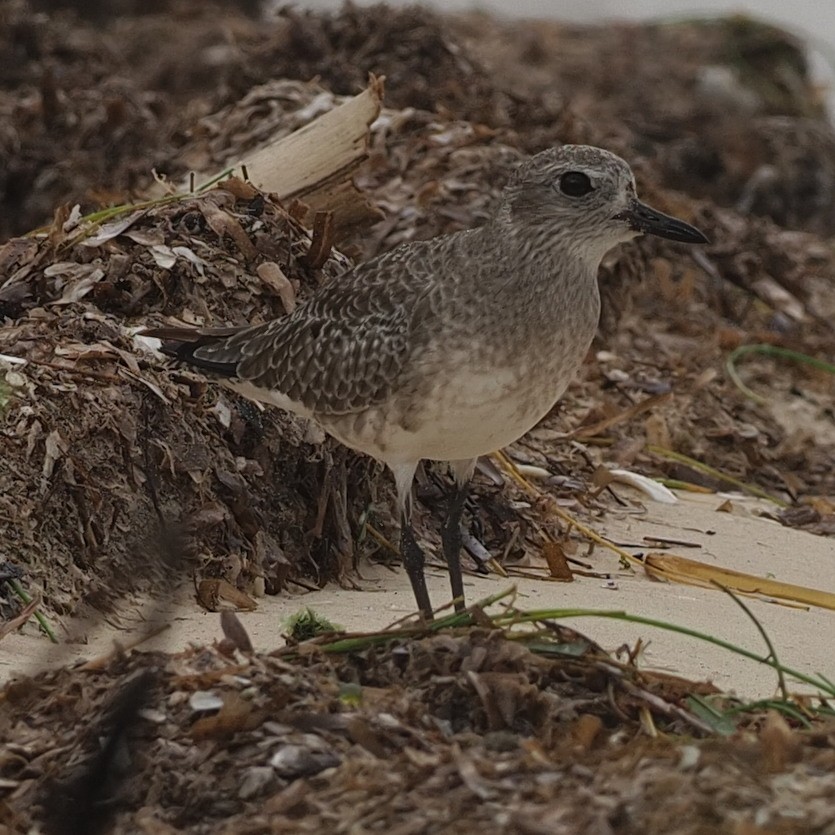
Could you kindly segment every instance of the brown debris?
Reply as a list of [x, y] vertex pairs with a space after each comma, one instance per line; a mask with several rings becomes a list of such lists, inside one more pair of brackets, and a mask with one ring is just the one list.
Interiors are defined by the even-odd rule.
[[[241, 17], [233, 23], [241, 43], [261, 43], [261, 51], [227, 54], [229, 73], [279, 60], [278, 68], [303, 74], [316, 54], [329, 54], [317, 83], [260, 77], [257, 84], [208, 95], [198, 128], [176, 152], [187, 166], [212, 171], [347, 105], [323, 84], [345, 94], [368, 84], [367, 72], [386, 73], [388, 105], [372, 127], [370, 157], [354, 180], [386, 218], [354, 234], [352, 248], [362, 259], [407, 240], [476, 224], [488, 213], [507, 173], [522, 153], [559, 140], [605, 143], [633, 161], [648, 199], [704, 226], [714, 243], [694, 258], [652, 239], [612, 256], [603, 271], [604, 316], [598, 355], [542, 430], [579, 436], [590, 445], [521, 442], [531, 464], [574, 475], [574, 493], [607, 457], [633, 468], [714, 487], [725, 485], [647, 451], [652, 445], [673, 449], [785, 499], [807, 502], [835, 495], [835, 441], [824, 427], [832, 379], [752, 356], [741, 371], [754, 388], [771, 392], [775, 405], [747, 401], [722, 372], [728, 347], [761, 340], [820, 356], [835, 355], [827, 277], [833, 257], [818, 238], [666, 189], [691, 189], [683, 168], [669, 165], [678, 138], [739, 116], [716, 104], [716, 87], [699, 80], [700, 67], [722, 66], [729, 49], [752, 43], [778, 50], [795, 75], [793, 112], [781, 96], [757, 92], [763, 115], [785, 105], [785, 118], [815, 119], [815, 92], [804, 79], [791, 42], [766, 29], [688, 24], [657, 29], [503, 25], [476, 16], [448, 22], [426, 11], [371, 13], [349, 9], [333, 17], [283, 12], [272, 28]], [[348, 503], [364, 503], [362, 483], [327, 500], [313, 434], [304, 422], [252, 406], [179, 369], [168, 373], [126, 331], [164, 318], [217, 325], [258, 322], [283, 314], [327, 276], [347, 267], [324, 210], [314, 215], [312, 235], [295, 222], [311, 212], [299, 203], [290, 217], [249, 183], [231, 178], [226, 186], [194, 198], [127, 214], [86, 233], [69, 207], [56, 213], [46, 239], [12, 239], [1, 251], [0, 312], [13, 323], [3, 331], [0, 351], [30, 362], [9, 372], [17, 397], [6, 417], [7, 474], [0, 469], [0, 516], [34, 577], [47, 584], [45, 602], [63, 612], [75, 608], [87, 575], [106, 552], [108, 566], [88, 596], [99, 603], [112, 595], [117, 574], [123, 587], [136, 587], [146, 570], [118, 567], [157, 547], [136, 537], [160, 516], [147, 494], [145, 467], [130, 450], [144, 436], [168, 522], [182, 525], [189, 559], [204, 561], [207, 578], [219, 579], [227, 555], [240, 554], [244, 566], [233, 579], [243, 593], [261, 575], [268, 590], [277, 590], [300, 565], [319, 581], [345, 574], [356, 558]], [[511, 562], [525, 553], [525, 531], [538, 527], [507, 508], [495, 487], [481, 483], [480, 544]], [[106, 23], [106, 42], [120, 45], [128, 30], [182, 52], [178, 36], [208, 43], [211, 20], [159, 39], [160, 18]], [[604, 78], [587, 64], [594, 55], [627, 43], [631, 86], [603, 91]], [[813, 434], [790, 425], [786, 407], [802, 396], [819, 417]], [[831, 532], [832, 513], [781, 516], [812, 531]], [[39, 20], [31, 36], [60, 44], [69, 11], [51, 27]], [[39, 567], [46, 541], [55, 549], [62, 590]], [[224, 510], [216, 520], [201, 526], [195, 513], [209, 504]], [[665, 94], [656, 99], [651, 80], [664, 64]], [[147, 65], [139, 61], [129, 83], [146, 84]], [[649, 136], [658, 154], [648, 161], [641, 154]], [[724, 169], [754, 171], [728, 156]], [[141, 402], [150, 416], [145, 427], [136, 421]], [[374, 81], [365, 94], [371, 107], [380, 85]], [[723, 154], [742, 154], [742, 146], [722, 144]], [[719, 127], [704, 142], [725, 142]], [[518, 73], [524, 57], [535, 69]], [[173, 86], [171, 103], [185, 93]]]
[[[683, 707], [693, 684], [672, 677], [655, 683], [629, 667], [619, 670], [588, 643], [580, 654], [539, 656], [497, 631], [470, 630], [390, 643], [345, 655], [290, 648], [237, 663], [208, 648], [193, 648], [177, 656], [137, 654], [116, 658], [99, 671], [56, 670], [8, 687], [0, 697], [0, 726], [14, 745], [3, 748], [0, 823], [22, 832], [54, 812], [62, 795], [45, 791], [53, 774], [84, 781], [100, 760], [100, 738], [118, 733], [121, 741], [108, 780], [90, 787], [94, 807], [110, 815], [108, 832], [134, 832], [138, 819], [152, 832], [316, 832], [329, 822], [341, 831], [545, 831], [557, 821], [577, 832], [580, 821], [608, 822], [620, 832], [676, 832], [684, 809], [695, 831], [729, 832], [733, 820], [774, 824], [783, 832], [822, 832], [835, 823], [832, 728], [822, 724], [812, 731], [798, 730], [772, 714], [757, 734], [753, 719], [741, 722], [734, 738], [707, 736], [687, 723]], [[154, 686], [143, 691], [141, 703], [115, 725], [117, 705], [128, 701], [130, 683], [153, 674]], [[647, 711], [662, 734], [651, 740], [640, 730]], [[675, 743], [675, 735], [688, 728], [687, 744]]]
[[[741, 345], [764, 342], [830, 360], [835, 354], [831, 235], [835, 229], [835, 140], [794, 38], [743, 18], [646, 26], [580, 27], [352, 6], [330, 16], [284, 9], [263, 20], [211, 2], [156, 0], [148, 5], [63, 3], [41, 15], [28, 0], [10, 0], [0, 13], [0, 155], [0, 229], [4, 237], [44, 227], [40, 236], [12, 238], [0, 248], [0, 353], [26, 363], [0, 360], [0, 540], [44, 608], [58, 614], [112, 607], [137, 588], [160, 594], [192, 574], [208, 606], [222, 610], [224, 639], [175, 657], [114, 654], [9, 686], [0, 699], [0, 826], [25, 832], [39, 813], [47, 778], [94, 757], [100, 740], [81, 732], [140, 667], [159, 669], [159, 694], [125, 726], [126, 773], [117, 790], [115, 831], [256, 833], [321, 831], [454, 832], [823, 832], [835, 827], [833, 729], [802, 731], [776, 716], [740, 725], [734, 737], [706, 739], [686, 697], [716, 698], [710, 687], [656, 675], [633, 677], [575, 633], [561, 635], [584, 659], [546, 660], [488, 630], [444, 634], [342, 658], [308, 648], [296, 657], [255, 655], [231, 612], [289, 584], [350, 583], [355, 563], [395, 537], [388, 479], [366, 461], [332, 449], [308, 423], [244, 400], [165, 362], [134, 334], [153, 323], [232, 326], [284, 316], [329, 276], [397, 244], [481, 223], [518, 158], [556, 142], [600, 143], [631, 161], [645, 199], [704, 228], [713, 243], [696, 253], [648, 239], [610, 255], [602, 271], [603, 320], [593, 354], [558, 409], [510, 451], [513, 459], [542, 474], [543, 504], [510, 504], [529, 497], [486, 466], [479, 471], [467, 542], [511, 570], [596, 571], [572, 530], [558, 532], [546, 507], [557, 499], [585, 515], [625, 502], [616, 484], [594, 490], [597, 468], [611, 464], [716, 489], [728, 483], [652, 450], [671, 449], [788, 502], [773, 518], [824, 535], [835, 535], [835, 444], [832, 375], [751, 355], [738, 372], [766, 402], [748, 400], [724, 372], [728, 352]], [[157, 181], [169, 185], [244, 160], [363, 94], [364, 113], [354, 126], [370, 146], [325, 189], [326, 200], [301, 192], [285, 206], [257, 185], [234, 177], [204, 193], [85, 225], [82, 213], [148, 194]], [[433, 517], [443, 510], [443, 475], [430, 470], [418, 488], [424, 539], [438, 544]], [[0, 595], [2, 617], [13, 618], [20, 604]], [[335, 200], [351, 222], [329, 219]]]
[[[246, 401], [221, 393], [187, 372], [166, 370], [160, 358], [132, 336], [136, 329], [168, 315], [217, 322], [261, 321], [284, 314], [287, 289], [265, 284], [263, 266], [279, 262], [301, 287], [343, 270], [348, 261], [336, 251], [314, 272], [305, 263], [311, 236], [278, 206], [262, 196], [258, 214], [248, 212], [253, 200], [217, 188], [203, 196], [160, 205], [101, 227], [91, 235], [60, 231], [42, 242], [40, 255], [28, 256], [5, 283], [5, 289], [22, 286], [15, 323], [1, 332], [0, 353], [27, 361], [6, 374], [13, 385], [4, 416], [4, 455], [0, 461], [0, 517], [6, 541], [16, 541], [17, 559], [27, 565], [32, 580], [43, 585], [45, 604], [60, 612], [74, 610], [84, 599], [98, 607], [163, 570], [157, 531], [161, 519], [176, 535], [176, 547], [193, 561], [203, 553], [203, 582], [227, 583], [227, 592], [209, 591], [206, 605], [215, 609], [221, 596], [246, 609], [253, 581], [262, 576], [273, 591], [286, 582], [285, 551], [302, 552], [305, 509], [296, 487], [272, 474], [276, 467], [296, 468], [301, 482], [315, 488], [320, 468], [304, 422], [273, 412], [261, 413]], [[243, 563], [230, 575], [226, 557], [239, 553]], [[58, 261], [48, 259], [49, 247], [60, 249]]]

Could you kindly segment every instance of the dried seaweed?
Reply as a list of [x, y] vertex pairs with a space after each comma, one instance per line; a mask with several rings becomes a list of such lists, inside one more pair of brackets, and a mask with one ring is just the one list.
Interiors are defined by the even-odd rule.
[[[111, 154], [107, 176], [77, 162], [79, 136], [98, 130], [111, 143], [124, 134], [145, 145], [129, 164], [146, 166], [163, 147], [169, 173], [212, 168], [308, 121], [344, 94], [365, 84], [367, 71], [386, 73], [388, 107], [374, 125], [371, 157], [355, 180], [385, 218], [354, 233], [346, 247], [362, 259], [402, 242], [476, 224], [487, 215], [505, 178], [522, 153], [561, 140], [605, 144], [629, 157], [649, 198], [705, 228], [714, 242], [702, 255], [683, 254], [651, 239], [609, 258], [601, 277], [605, 308], [596, 355], [554, 415], [513, 450], [516, 458], [574, 478], [561, 491], [574, 497], [603, 461], [682, 482], [705, 483], [704, 474], [651, 452], [663, 447], [783, 500], [817, 508], [779, 518], [824, 533], [833, 525], [824, 498], [835, 494], [835, 440], [826, 420], [833, 382], [809, 372], [794, 374], [759, 357], [746, 364], [746, 375], [765, 375], [757, 390], [772, 392], [767, 404], [746, 400], [721, 371], [729, 351], [756, 341], [822, 358], [835, 354], [831, 285], [832, 253], [820, 238], [750, 214], [796, 182], [797, 154], [784, 167], [777, 151], [800, 148], [798, 136], [830, 136], [793, 39], [766, 27], [719, 22], [651, 27], [500, 24], [478, 15], [448, 20], [424, 10], [346, 10], [330, 16], [284, 10], [267, 24], [228, 14], [221, 24], [210, 11], [180, 0], [166, 8], [194, 16], [188, 28], [166, 27], [165, 13], [101, 22], [107, 59], [123, 68], [122, 79], [158, 102], [150, 138], [124, 113], [118, 129], [99, 120], [108, 95], [91, 93], [106, 67], [91, 47], [91, 25], [65, 10], [53, 20], [25, 20], [25, 2], [10, 5], [11, 28], [33, 43], [28, 66], [66, 62], [59, 86], [39, 92], [55, 145], [76, 178], [69, 192], [47, 184], [38, 193], [53, 207], [64, 196], [106, 186], [123, 194], [133, 183]], [[120, 218], [85, 240], [75, 240], [70, 209], [58, 210], [46, 239], [14, 238], [0, 252], [0, 312], [6, 320], [0, 352], [30, 360], [5, 374], [8, 389], [19, 394], [5, 412], [4, 432], [10, 453], [0, 465], [0, 517], [10, 550], [58, 611], [74, 611], [82, 594], [97, 606], [160, 575], [159, 542], [137, 535], [158, 525], [162, 510], [201, 576], [274, 592], [301, 571], [322, 580], [350, 572], [358, 517], [388, 516], [384, 502], [370, 502], [378, 485], [351, 477], [359, 464], [351, 457], [333, 505], [323, 501], [320, 437], [302, 423], [223, 394], [181, 369], [168, 374], [132, 340], [129, 329], [163, 316], [217, 323], [257, 322], [281, 314], [326, 274], [343, 267], [321, 214], [313, 240], [265, 198], [233, 189]], [[510, 564], [524, 555], [525, 533], [537, 524], [498, 498], [498, 485], [483, 480], [468, 542]], [[44, 134], [44, 124], [22, 118], [32, 74], [15, 77], [4, 107], [22, 132], [21, 161]], [[161, 475], [160, 494], [153, 502], [137, 445], [141, 408], [148, 410], [148, 459]], [[776, 221], [818, 232], [828, 228], [826, 204], [807, 217], [772, 214]], [[211, 58], [224, 69], [198, 97], [200, 68]], [[721, 160], [712, 174], [690, 153], [697, 138], [700, 154]], [[727, 96], [748, 94], [748, 111], [727, 107]], [[158, 43], [152, 68], [139, 51], [152, 38]], [[800, 400], [813, 420], [798, 424], [791, 415]], [[647, 415], [638, 405], [646, 395], [663, 395]], [[755, 176], [762, 164], [775, 169], [770, 185]], [[425, 503], [440, 507], [439, 493], [423, 491]], [[239, 49], [217, 47], [231, 31]], [[771, 69], [761, 59], [770, 49], [779, 59]], [[751, 141], [729, 142], [731, 131], [742, 131]], [[584, 444], [560, 443], [573, 430]], [[64, 92], [74, 84], [82, 91], [70, 101]], [[620, 63], [600, 66], [601, 51]], [[50, 149], [39, 145], [41, 170]], [[277, 73], [306, 80], [280, 82]], [[360, 511], [346, 516], [346, 500]]]
[[60, 612], [73, 611], [81, 601], [98, 607], [151, 579], [160, 584], [172, 543], [204, 577], [230, 576], [233, 583], [250, 590], [258, 578], [274, 592], [286, 582], [286, 551], [301, 559], [311, 495], [316, 495], [322, 454], [308, 439], [321, 440], [305, 422], [276, 412], [263, 412], [231, 395], [221, 394], [188, 372], [166, 370], [161, 358], [132, 336], [140, 327], [173, 315], [182, 319], [234, 323], [269, 319], [284, 313], [283, 295], [254, 267], [276, 262], [303, 296], [325, 276], [343, 271], [347, 260], [335, 250], [317, 270], [308, 263], [311, 235], [266, 196], [236, 198], [233, 186], [154, 207], [102, 226], [93, 235], [62, 224], [36, 242], [36, 254], [10, 255], [11, 273], [2, 290], [18, 288], [15, 323], [0, 333], [0, 353], [27, 361], [6, 378], [14, 385], [4, 416], [5, 454], [0, 462], [2, 536], [8, 549], [29, 571], [32, 584], [42, 587], [46, 603]]
[[349, 653], [329, 653], [327, 643], [293, 645], [270, 655], [255, 654], [242, 661], [211, 648], [193, 648], [175, 657], [137, 653], [115, 659], [98, 671], [58, 670], [7, 686], [0, 701], [0, 717], [5, 737], [16, 742], [4, 749], [0, 825], [25, 832], [63, 797], [46, 789], [53, 775], [89, 774], [107, 749], [95, 744], [98, 733], [110, 739], [117, 712], [130, 700], [111, 693], [154, 669], [155, 688], [142, 693], [144, 706], [123, 729], [114, 771], [127, 776], [105, 806], [113, 832], [315, 832], [327, 825], [339, 831], [471, 832], [476, 827], [498, 832], [597, 831], [606, 824], [621, 831], [674, 832], [685, 807], [690, 822], [706, 831], [722, 831], [734, 820], [792, 821], [786, 832], [823, 831], [834, 823], [831, 728], [825, 724], [800, 732], [779, 716], [738, 718], [732, 739], [714, 735], [688, 705], [723, 705], [711, 688], [666, 675], [643, 673], [604, 655], [592, 642], [570, 629], [550, 625], [533, 651], [495, 628], [389, 638]]
[[[726, 359], [742, 346], [765, 344], [825, 361], [835, 356], [833, 261], [835, 140], [793, 37], [743, 18], [652, 26], [586, 27], [441, 16], [421, 9], [355, 8], [325, 15], [285, 9], [260, 21], [238, 6], [191, 0], [62, 5], [39, 15], [27, 0], [8, 0], [1, 8], [0, 235], [43, 227], [43, 235], [10, 239], [0, 250], [0, 354], [13, 358], [0, 364], [0, 543], [45, 606], [59, 613], [111, 608], [128, 592], [146, 589], [159, 596], [189, 573], [206, 608], [248, 605], [261, 593], [349, 577], [359, 556], [390, 547], [389, 483], [371, 463], [334, 449], [306, 422], [253, 405], [164, 362], [133, 336], [138, 327], [167, 320], [237, 324], [278, 317], [349, 263], [338, 247], [361, 260], [402, 242], [481, 223], [517, 159], [556, 141], [601, 144], [630, 159], [647, 199], [703, 226], [713, 243], [698, 255], [650, 239], [609, 257], [600, 277], [605, 311], [595, 352], [557, 411], [507, 453], [577, 514], [597, 513], [621, 498], [595, 476], [603, 463], [713, 490], [735, 479], [784, 502], [774, 519], [835, 536], [835, 442], [832, 376], [751, 356], [740, 373], [767, 402], [748, 400], [724, 373]], [[298, 643], [271, 655], [252, 653], [248, 637], [225, 610], [223, 641], [176, 656], [114, 654], [10, 684], [0, 695], [0, 828], [25, 832], [105, 766], [124, 778], [87, 793], [93, 815], [106, 810], [118, 832], [566, 832], [823, 832], [835, 828], [833, 730], [822, 723], [802, 734], [777, 715], [730, 722], [708, 686], [640, 672], [603, 655], [582, 635], [554, 626], [546, 656], [487, 628], [404, 639], [341, 655]], [[364, 88], [369, 71], [386, 76], [386, 108], [372, 128], [372, 156], [354, 179], [384, 217], [338, 238], [322, 213], [311, 236], [296, 220], [306, 212], [231, 181], [209, 193], [106, 218], [95, 230], [80, 222], [82, 211], [143, 195], [154, 182], [218, 168]], [[509, 502], [527, 497], [486, 462], [481, 465], [465, 541], [477, 565], [511, 573], [543, 569], [538, 537], [548, 539], [551, 571], [595, 571], [568, 531], [556, 531], [541, 507]], [[428, 472], [417, 487], [427, 518], [442, 507], [441, 472]], [[142, 706], [125, 685], [154, 669], [157, 689]], [[70, 811], [58, 821], [91, 832], [96, 820]], [[708, 724], [735, 737], [694, 740]], [[12, 617], [18, 604], [2, 599], [3, 617]]]

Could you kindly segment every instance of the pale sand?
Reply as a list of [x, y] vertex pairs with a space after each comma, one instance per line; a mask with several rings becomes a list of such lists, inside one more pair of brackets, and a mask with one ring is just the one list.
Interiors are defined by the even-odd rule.
[[[676, 548], [672, 553], [835, 593], [835, 541], [790, 529], [752, 514], [762, 504], [734, 498], [735, 514], [716, 512], [723, 499], [716, 496], [681, 496], [679, 505], [648, 504], [646, 514], [611, 515], [596, 526], [598, 531], [619, 542], [639, 543], [648, 534], [701, 543], [701, 548]], [[582, 578], [567, 584], [538, 580], [517, 580], [520, 608], [580, 607], [619, 610], [696, 629], [765, 654], [766, 650], [753, 624], [730, 598], [722, 592], [650, 581], [645, 575], [619, 572], [615, 555], [597, 548], [589, 561], [598, 569], [615, 573], [617, 589], [608, 589], [601, 580]], [[256, 612], [239, 614], [257, 650], [271, 650], [283, 644], [284, 619], [307, 605], [349, 631], [378, 630], [413, 610], [412, 595], [404, 571], [363, 564], [360, 592], [332, 587], [313, 593], [262, 598]], [[774, 695], [777, 678], [772, 670], [706, 643], [658, 629], [600, 618], [586, 618], [566, 621], [609, 650], [642, 638], [650, 643], [643, 655], [642, 665], [712, 682], [721, 688], [752, 699]], [[124, 630], [104, 624], [66, 623], [67, 630], [87, 640], [52, 649], [31, 625], [0, 641], [0, 680], [56, 663], [94, 657], [110, 650], [114, 638], [127, 643], [150, 627], [141, 621], [142, 607], [136, 604], [123, 612]], [[835, 611], [815, 609], [802, 610], [755, 600], [748, 603], [772, 639], [782, 663], [806, 673], [820, 672], [835, 681]], [[171, 623], [172, 628], [141, 646], [145, 649], [181, 650], [190, 643], [210, 643], [221, 636], [218, 615], [200, 611], [184, 585], [178, 601], [157, 608], [155, 615]], [[500, 577], [465, 577], [469, 602], [500, 591], [511, 584]], [[440, 570], [428, 569], [428, 585], [436, 606], [448, 595], [447, 575]]]

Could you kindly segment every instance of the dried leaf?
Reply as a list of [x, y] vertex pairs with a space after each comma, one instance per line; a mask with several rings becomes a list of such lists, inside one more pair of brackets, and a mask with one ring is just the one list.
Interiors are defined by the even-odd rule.
[[567, 558], [562, 545], [556, 541], [546, 541], [542, 547], [542, 552], [548, 566], [550, 576], [555, 579], [565, 582], [571, 582], [575, 579], [569, 566]]
[[176, 255], [171, 248], [165, 245], [160, 244], [151, 246], [148, 250], [157, 265], [162, 269], [169, 270], [173, 267], [177, 259]]
[[305, 256], [306, 263], [313, 269], [320, 269], [327, 261], [334, 243], [334, 215], [332, 211], [317, 211], [314, 216], [313, 228], [310, 247]]
[[620, 412], [588, 426], [581, 426], [568, 435], [573, 438], [586, 438], [595, 436], [617, 424], [624, 422], [668, 400], [671, 396], [671, 392], [665, 392], [648, 397]]
[[644, 559], [645, 569], [649, 575], [659, 579], [715, 589], [718, 585], [740, 593], [774, 598], [835, 610], [835, 594], [811, 588], [753, 575], [675, 555], [653, 552], [647, 554]]
[[252, 701], [244, 699], [240, 694], [234, 691], [229, 691], [223, 694], [221, 707], [216, 715], [199, 719], [192, 725], [190, 736], [196, 740], [227, 737], [245, 731], [253, 730], [261, 725], [266, 717], [266, 712], [256, 708]]
[[257, 607], [257, 603], [249, 595], [233, 586], [226, 580], [214, 578], [200, 580], [196, 589], [196, 597], [199, 604], [208, 611], [219, 611], [223, 609], [232, 609], [240, 611], [254, 611]]
[[766, 773], [778, 773], [786, 770], [789, 765], [799, 759], [802, 751], [802, 744], [798, 735], [789, 726], [785, 719], [776, 711], [772, 710], [767, 713], [766, 719], [760, 734], [760, 740], [762, 748], [763, 768]]
[[204, 276], [206, 271], [210, 266], [208, 262], [197, 255], [189, 248], [182, 245], [172, 247], [172, 252], [179, 257], [184, 259], [194, 265], [200, 275]]
[[220, 237], [229, 236], [247, 259], [253, 260], [259, 255], [256, 248], [240, 224], [232, 215], [208, 201], [204, 201], [200, 206], [201, 211], [211, 229]]
[[67, 444], [57, 429], [51, 431], [47, 436], [45, 440], [45, 448], [44, 457], [42, 465], [42, 472], [41, 493], [45, 492], [47, 488], [49, 480], [52, 476], [56, 462], [67, 452]]
[[63, 286], [63, 292], [61, 297], [51, 302], [51, 304], [60, 305], [72, 303], [80, 300], [104, 277], [105, 273], [101, 266], [94, 264], [80, 264], [73, 262], [57, 262], [47, 267], [44, 271], [45, 277], [53, 277], [59, 280], [58, 287]]
[[253, 648], [252, 643], [246, 630], [233, 611], [224, 610], [220, 612], [220, 619], [221, 627], [225, 637], [231, 641], [240, 652], [245, 653], [253, 653]]
[[781, 285], [768, 275], [752, 283], [753, 288], [757, 295], [772, 307], [780, 311], [798, 323], [808, 322], [809, 318], [804, 306], [800, 301]]
[[86, 247], [97, 247], [122, 234], [133, 225], [136, 221], [147, 213], [147, 209], [140, 209], [127, 216], [100, 225], [96, 231], [79, 241], [80, 245]]
[[281, 298], [285, 310], [289, 315], [295, 308], [297, 303], [295, 288], [278, 264], [274, 262], [266, 262], [261, 264], [256, 268], [256, 272], [263, 282]]
[[231, 176], [223, 181], [218, 187], [230, 193], [238, 200], [252, 200], [259, 192], [252, 184], [236, 176]]
[[613, 481], [626, 484], [642, 492], [654, 501], [667, 504], [676, 504], [678, 500], [674, 493], [661, 483], [644, 475], [623, 469], [610, 469], [609, 473]]

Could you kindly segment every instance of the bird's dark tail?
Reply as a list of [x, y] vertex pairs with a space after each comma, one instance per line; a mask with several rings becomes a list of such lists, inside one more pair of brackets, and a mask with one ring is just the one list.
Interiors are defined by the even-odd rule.
[[139, 332], [140, 336], [157, 338], [161, 340], [160, 350], [165, 354], [194, 367], [220, 376], [236, 377], [239, 362], [242, 358], [234, 346], [229, 344], [230, 338], [241, 332], [246, 327], [196, 328], [170, 326], [150, 329]]

